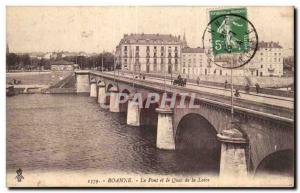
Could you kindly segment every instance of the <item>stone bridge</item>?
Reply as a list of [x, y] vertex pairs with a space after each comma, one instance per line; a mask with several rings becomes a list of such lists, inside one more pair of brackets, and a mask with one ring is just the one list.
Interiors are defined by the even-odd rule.
[[[111, 112], [127, 112], [127, 124], [135, 126], [152, 125], [157, 129], [156, 147], [160, 149], [171, 150], [181, 150], [187, 148], [196, 148], [207, 156], [212, 157], [211, 162], [214, 162], [220, 175], [232, 174], [236, 176], [239, 175], [257, 175], [263, 173], [280, 173], [285, 172], [292, 175], [294, 167], [294, 108], [287, 108], [250, 101], [238, 98], [234, 98], [234, 124], [231, 124], [231, 98], [177, 86], [173, 86], [144, 80], [112, 75], [107, 73], [83, 71], [76, 71], [77, 93], [90, 93], [90, 97], [97, 97], [97, 101], [101, 104], [108, 104]], [[135, 93], [141, 93], [143, 104], [144, 106], [149, 93], [157, 93], [162, 96], [166, 92], [168, 97], [176, 96], [176, 101], [175, 108], [160, 107], [160, 101], [151, 104], [149, 108], [139, 108], [136, 101], [129, 97], [128, 102], [117, 106], [111, 105], [120, 92], [129, 96]], [[179, 93], [186, 93], [195, 95], [195, 104], [199, 105], [199, 108], [176, 108], [183, 97]], [[188, 104], [192, 98], [188, 97], [184, 100], [184, 104]], [[104, 94], [110, 93], [110, 97]]]

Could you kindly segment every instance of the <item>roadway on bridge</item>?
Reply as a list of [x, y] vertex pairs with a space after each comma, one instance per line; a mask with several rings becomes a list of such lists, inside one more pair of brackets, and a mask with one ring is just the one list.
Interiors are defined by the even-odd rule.
[[[292, 109], [294, 109], [294, 98], [276, 96], [272, 95], [262, 94], [257, 94], [252, 92], [248, 94], [242, 91], [239, 93], [241, 93], [239, 98], [259, 103], [287, 108]], [[186, 88], [208, 93], [221, 95], [226, 96], [231, 96], [231, 90], [218, 87], [203, 85], [204, 84], [197, 85], [193, 83], [187, 83]], [[166, 79], [165, 81], [163, 78], [151, 77], [147, 76], [145, 80], [143, 81], [155, 82], [164, 84], [165, 82], [166, 84], [167, 85], [171, 85], [171, 81]], [[119, 73], [115, 72], [116, 77], [117, 76], [124, 77], [133, 78], [133, 74], [126, 73], [122, 72]], [[114, 75], [114, 72], [104, 72], [107, 74]], [[171, 89], [173, 88], [167, 87], [166, 91], [171, 91]]]

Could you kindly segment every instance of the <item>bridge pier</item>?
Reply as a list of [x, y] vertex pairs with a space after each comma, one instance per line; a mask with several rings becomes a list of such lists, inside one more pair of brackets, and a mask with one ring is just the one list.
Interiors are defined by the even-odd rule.
[[97, 87], [96, 80], [93, 78], [90, 82], [90, 97], [97, 97]]
[[158, 116], [157, 135], [157, 140], [156, 144], [157, 148], [161, 149], [170, 150], [175, 150], [175, 142], [173, 130], [173, 112], [171, 109], [165, 108], [158, 108], [157, 107], [156, 112], [158, 112]]
[[97, 100], [100, 105], [103, 104], [107, 103], [106, 102], [106, 95], [105, 86], [106, 86], [104, 82], [102, 81], [97, 85], [98, 87], [98, 96]]
[[220, 176], [221, 178], [232, 177], [243, 177], [247, 176], [246, 148], [247, 142], [247, 141], [243, 135], [239, 130], [235, 129], [232, 129], [228, 130], [224, 130], [219, 134], [217, 135], [218, 139], [222, 142], [221, 149], [220, 170]]
[[109, 89], [110, 95], [110, 112], [120, 112], [119, 103], [119, 91], [117, 87], [115, 86], [114, 86]]
[[77, 71], [75, 72], [76, 76], [76, 92], [79, 93], [89, 93], [90, 91], [90, 84], [89, 80], [90, 82], [89, 72], [87, 71]]
[[133, 126], [140, 126], [140, 114], [139, 103], [137, 101], [133, 101], [133, 97], [131, 96], [129, 96], [128, 101], [127, 119], [127, 124]]

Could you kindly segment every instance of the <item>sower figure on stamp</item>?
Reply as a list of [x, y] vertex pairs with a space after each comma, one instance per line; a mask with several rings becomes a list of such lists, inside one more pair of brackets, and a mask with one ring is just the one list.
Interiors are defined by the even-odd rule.
[[232, 22], [228, 16], [227, 15], [218, 29], [218, 33], [225, 35], [226, 41], [225, 40], [226, 47], [227, 49], [236, 48], [241, 49], [239, 42], [241, 42], [238, 38], [234, 37], [234, 35], [231, 28], [231, 24], [240, 27], [244, 26], [236, 22], [232, 20]]

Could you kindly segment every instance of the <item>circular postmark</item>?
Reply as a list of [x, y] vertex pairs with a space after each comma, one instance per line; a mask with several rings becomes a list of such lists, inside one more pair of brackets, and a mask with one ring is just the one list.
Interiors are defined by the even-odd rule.
[[241, 15], [229, 13], [227, 14], [223, 14], [213, 17], [204, 31], [202, 38], [203, 48], [207, 56], [209, 65], [212, 62], [218, 66], [223, 68], [232, 69], [241, 67], [250, 62], [255, 55], [258, 48], [258, 35], [256, 30], [253, 24], [245, 17]]

